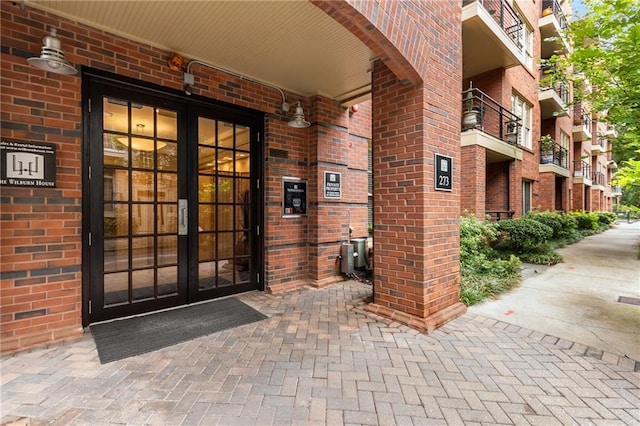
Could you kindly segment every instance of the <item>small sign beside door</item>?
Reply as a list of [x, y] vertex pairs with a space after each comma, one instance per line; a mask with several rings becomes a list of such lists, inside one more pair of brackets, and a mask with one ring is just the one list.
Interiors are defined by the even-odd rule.
[[435, 154], [435, 190], [446, 191], [452, 191], [453, 187], [452, 176], [452, 170], [453, 166], [452, 157], [439, 154]]
[[307, 213], [307, 182], [301, 179], [292, 177], [283, 177], [283, 217], [294, 217], [308, 214]]
[[325, 171], [324, 174], [324, 198], [335, 199], [341, 199], [341, 173]]
[[7, 139], [1, 139], [0, 144], [0, 185], [9, 186], [55, 187], [56, 170], [55, 155], [55, 145], [37, 142], [30, 142]]

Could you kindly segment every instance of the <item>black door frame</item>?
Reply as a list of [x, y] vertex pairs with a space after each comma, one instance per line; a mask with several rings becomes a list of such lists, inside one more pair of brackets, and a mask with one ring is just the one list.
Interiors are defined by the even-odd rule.
[[[256, 178], [252, 180], [252, 215], [254, 222], [251, 229], [254, 236], [251, 255], [253, 268], [250, 286], [234, 286], [227, 290], [212, 292], [184, 294], [185, 300], [167, 298], [167, 307], [154, 300], [154, 308], [149, 312], [172, 306], [177, 306], [212, 298], [255, 289], [264, 290], [264, 280], [259, 278], [264, 276], [264, 241], [263, 232], [257, 232], [264, 228], [264, 196], [260, 182], [264, 182], [264, 145], [261, 140], [264, 130], [265, 112], [229, 104], [200, 96], [187, 95], [183, 92], [88, 67], [82, 66], [82, 126], [83, 132], [82, 157], [82, 324], [87, 327], [90, 323], [91, 286], [92, 274], [97, 274], [96, 269], [102, 274], [102, 268], [91, 268], [91, 248], [89, 244], [90, 221], [91, 212], [95, 213], [96, 197], [91, 197], [91, 184], [89, 168], [92, 164], [92, 155], [102, 155], [102, 149], [90, 149], [90, 130], [96, 126], [103, 127], [97, 114], [92, 114], [91, 96], [94, 86], [107, 87], [115, 92], [122, 91], [139, 96], [150, 98], [183, 111], [185, 115], [185, 124], [178, 139], [190, 141], [186, 149], [188, 153], [179, 158], [179, 164], [188, 174], [186, 182], [197, 182], [198, 167], [191, 167], [197, 147], [192, 146], [196, 140], [193, 125], [193, 115], [200, 111], [214, 112], [217, 119], [223, 120], [251, 127], [251, 174]], [[197, 185], [179, 183], [180, 199], [185, 195], [189, 200], [189, 237], [184, 238], [177, 244], [186, 244], [186, 247], [179, 247], [186, 253], [187, 259], [185, 263], [186, 279], [195, 282], [197, 273], [197, 256], [191, 255], [197, 252], [197, 230]], [[100, 171], [92, 170], [94, 180]], [[137, 306], [145, 307], [144, 301]]]

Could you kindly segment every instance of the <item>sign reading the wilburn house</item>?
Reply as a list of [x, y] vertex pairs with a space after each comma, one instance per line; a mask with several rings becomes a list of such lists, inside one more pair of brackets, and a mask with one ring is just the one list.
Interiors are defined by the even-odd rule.
[[452, 183], [452, 167], [453, 169], [452, 157], [439, 154], [435, 154], [435, 190], [446, 191], [452, 191], [453, 188]]
[[0, 142], [0, 185], [7, 186], [55, 187], [56, 168], [55, 155], [55, 145], [37, 142], [29, 142], [7, 139], [2, 139]]
[[307, 183], [299, 178], [287, 177], [283, 177], [283, 217], [293, 217], [307, 214]]
[[325, 171], [324, 174], [324, 198], [339, 199], [341, 198], [341, 173]]

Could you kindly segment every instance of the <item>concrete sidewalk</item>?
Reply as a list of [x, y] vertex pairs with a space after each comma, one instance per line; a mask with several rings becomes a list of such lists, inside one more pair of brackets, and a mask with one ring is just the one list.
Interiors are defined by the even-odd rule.
[[277, 296], [254, 292], [238, 297], [270, 317], [266, 320], [210, 335], [151, 353], [101, 365], [91, 335], [72, 343], [3, 358], [1, 364], [2, 423], [76, 425], [128, 424], [205, 425], [329, 425], [352, 424], [382, 425], [441, 424], [640, 424], [640, 377], [635, 360], [538, 331], [470, 313], [451, 322], [429, 336], [367, 313], [361, 308], [371, 296], [371, 287], [357, 282], [345, 282], [321, 289], [308, 288]]
[[540, 268], [533, 265], [527, 265], [540, 273], [528, 274], [519, 287], [493, 301], [486, 301], [470, 308], [469, 312], [539, 331], [604, 351], [640, 361], [640, 306], [618, 302], [620, 296], [640, 302], [640, 261], [637, 257], [640, 240], [640, 222], [631, 224], [620, 223], [604, 233], [588, 237], [577, 243], [559, 250], [565, 261], [550, 268]]

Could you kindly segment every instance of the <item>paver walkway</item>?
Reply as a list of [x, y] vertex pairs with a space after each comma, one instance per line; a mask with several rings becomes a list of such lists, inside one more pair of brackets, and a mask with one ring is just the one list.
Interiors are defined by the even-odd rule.
[[147, 354], [103, 365], [99, 363], [95, 346], [90, 336], [66, 345], [19, 354], [2, 360], [2, 422], [22, 420], [23, 424], [198, 424], [277, 425], [398, 424], [638, 424], [640, 420], [640, 373], [634, 371], [635, 361], [602, 352], [592, 353], [585, 347], [501, 322], [469, 314], [455, 320], [430, 335], [421, 335], [407, 327], [367, 314], [359, 308], [371, 295], [371, 287], [357, 282], [345, 282], [322, 289], [305, 289], [277, 296], [254, 292], [239, 297], [271, 318], [267, 320], [218, 333]]

